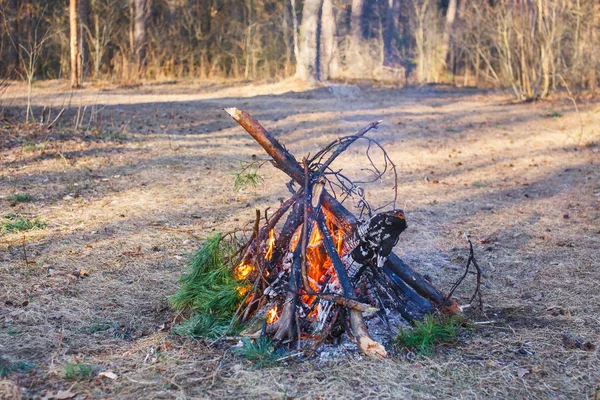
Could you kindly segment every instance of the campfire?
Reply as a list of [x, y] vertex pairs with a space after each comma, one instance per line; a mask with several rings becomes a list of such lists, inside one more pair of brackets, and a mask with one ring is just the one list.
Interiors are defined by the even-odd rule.
[[[267, 336], [277, 343], [295, 346], [304, 352], [313, 352], [322, 344], [346, 332], [366, 356], [387, 357], [386, 348], [371, 336], [364, 319], [376, 316], [389, 325], [388, 316], [394, 312], [408, 322], [420, 320], [427, 314], [440, 310], [451, 313], [460, 312], [456, 301], [436, 288], [393, 253], [393, 249], [407, 225], [405, 213], [396, 207], [397, 178], [394, 164], [380, 144], [364, 135], [381, 123], [373, 122], [354, 135], [338, 139], [311, 157], [300, 162], [257, 121], [245, 111], [231, 108], [225, 110], [261, 145], [270, 157], [271, 163], [290, 177], [288, 187], [290, 195], [270, 217], [258, 211], [251, 237], [235, 251], [233, 275], [240, 283], [237, 287], [239, 300], [234, 317], [246, 327], [240, 335], [254, 338]], [[381, 180], [386, 173], [394, 176], [393, 198], [387, 211], [376, 211], [366, 200], [362, 189], [339, 170], [331, 169], [333, 161], [358, 139], [368, 144], [367, 157], [374, 180]], [[383, 156], [383, 168], [377, 167], [368, 151], [376, 147]], [[359, 207], [358, 218], [343, 205], [353, 200]]]

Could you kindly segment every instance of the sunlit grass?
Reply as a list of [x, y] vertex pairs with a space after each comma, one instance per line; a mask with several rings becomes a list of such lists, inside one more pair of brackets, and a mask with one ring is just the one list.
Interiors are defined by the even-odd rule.
[[397, 343], [415, 349], [419, 354], [428, 355], [432, 355], [436, 345], [443, 343], [451, 343], [456, 342], [459, 332], [459, 328], [464, 321], [461, 318], [449, 316], [438, 316], [426, 315], [423, 321], [417, 321], [411, 329], [405, 330], [400, 327], [399, 335], [397, 338]]
[[0, 235], [35, 230], [39, 229], [43, 229], [48, 225], [38, 218], [33, 219], [29, 219], [19, 216], [12, 214], [5, 214], [0, 221]]

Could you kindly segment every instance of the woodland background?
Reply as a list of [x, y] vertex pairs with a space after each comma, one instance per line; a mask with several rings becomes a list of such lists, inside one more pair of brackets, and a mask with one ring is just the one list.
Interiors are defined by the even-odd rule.
[[294, 76], [307, 80], [376, 80], [399, 84], [430, 83], [450, 83], [462, 86], [498, 87], [509, 89], [517, 99], [531, 100], [546, 96], [553, 90], [560, 89], [596, 91], [600, 72], [600, 2], [593, 0], [249, 0], [0, 0], [0, 76], [5, 80], [18, 79], [29, 81], [70, 77], [74, 88], [85, 82], [110, 81], [125, 85], [144, 80], [174, 80], [178, 79], [272, 81]]

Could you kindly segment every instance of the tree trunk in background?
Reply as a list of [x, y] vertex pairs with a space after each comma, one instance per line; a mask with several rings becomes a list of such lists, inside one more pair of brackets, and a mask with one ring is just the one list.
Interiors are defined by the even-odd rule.
[[323, 0], [321, 16], [321, 79], [325, 80], [335, 78], [339, 75], [339, 61], [336, 36], [336, 23], [333, 10], [332, 0]]
[[540, 97], [547, 97], [550, 87], [550, 72], [552, 53], [552, 38], [547, 36], [551, 34], [546, 28], [544, 22], [544, 17], [547, 12], [546, 5], [542, 0], [538, 0], [538, 8], [537, 12], [538, 16], [538, 35], [540, 36], [541, 46], [540, 56], [542, 65], [542, 79], [543, 79]]
[[78, 0], [70, 0], [70, 5], [69, 9], [70, 13], [70, 55], [71, 77], [71, 88], [81, 88], [81, 56], [79, 50], [79, 39], [78, 16]]
[[384, 65], [391, 66], [399, 64], [399, 51], [398, 47], [399, 29], [399, 23], [401, 0], [388, 0], [388, 7], [386, 13], [384, 37]]
[[447, 60], [450, 49], [451, 42], [453, 30], [457, 12], [457, 0], [450, 0], [448, 6], [446, 17], [445, 27], [442, 40], [442, 45], [440, 53], [439, 65], [438, 74], [438, 81], [443, 74], [447, 71]]
[[135, 4], [136, 0], [129, 0], [129, 42], [131, 55], [132, 59], [135, 54], [134, 30], [135, 24]]
[[135, 0], [135, 16], [133, 38], [134, 36], [134, 45], [138, 74], [138, 78], [143, 76], [146, 59], [146, 25], [148, 6], [147, 0]]
[[305, 0], [302, 16], [302, 22], [300, 30], [300, 57], [297, 63], [296, 76], [301, 79], [308, 80], [311, 78], [319, 80], [317, 63], [319, 58], [318, 49], [318, 36], [317, 38], [319, 19], [319, 15], [321, 7], [321, 0]]
[[90, 16], [91, 14], [90, 4], [90, 0], [78, 0], [80, 24], [79, 23], [80, 52], [82, 60], [81, 62], [82, 68], [82, 76], [86, 76], [89, 72], [90, 60], [91, 60], [89, 47], [88, 43], [89, 42], [85, 39], [89, 37], [88, 33], [92, 28]]
[[297, 16], [295, 0], [290, 0], [291, 11], [292, 25], [292, 36], [294, 52], [294, 57], [296, 64], [296, 73], [297, 75], [298, 64], [301, 57], [299, 48], [298, 29], [298, 20]]
[[467, 8], [468, 0], [460, 0], [458, 7], [458, 16], [459, 20], [464, 20]]
[[18, 68], [19, 58], [19, 41], [18, 16], [18, 0], [9, 0], [8, 4], [7, 21], [9, 38], [8, 55], [8, 67], [9, 77], [13, 78], [17, 76], [15, 74]]
[[598, 85], [598, 79], [597, 72], [599, 61], [598, 51], [600, 51], [600, 40], [599, 36], [600, 24], [600, 3], [592, 4], [591, 10], [592, 14], [590, 24], [589, 23], [590, 29], [589, 38], [592, 50], [590, 53], [591, 56], [587, 82], [588, 89], [593, 93], [596, 92]]
[[360, 52], [360, 49], [362, 41], [362, 22], [364, 7], [364, 0], [352, 0], [351, 11], [350, 41], [350, 47], [353, 52]]

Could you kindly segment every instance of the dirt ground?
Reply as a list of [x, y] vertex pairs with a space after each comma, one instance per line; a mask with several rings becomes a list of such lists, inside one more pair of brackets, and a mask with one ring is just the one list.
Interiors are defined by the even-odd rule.
[[[48, 225], [44, 229], [0, 236], [0, 363], [13, 367], [0, 382], [0, 399], [21, 393], [25, 398], [37, 398], [63, 390], [69, 398], [309, 398], [559, 398], [600, 399], [600, 103], [580, 100], [578, 115], [569, 99], [546, 100], [530, 104], [515, 103], [503, 93], [441, 87], [398, 88], [304, 88], [291, 83], [253, 86], [184, 83], [148, 85], [132, 88], [87, 88], [72, 94], [61, 82], [45, 82], [34, 88], [35, 116], [51, 111], [53, 119], [62, 107], [71, 106], [50, 130], [34, 125], [17, 126], [9, 121], [18, 113], [23, 120], [25, 87], [14, 84], [0, 98], [6, 119], [0, 134], [0, 213], [40, 219]], [[369, 135], [382, 143], [398, 167], [400, 203], [409, 224], [395, 251], [445, 291], [461, 275], [468, 252], [461, 232], [472, 234], [477, 258], [484, 270], [485, 315], [475, 316], [477, 329], [455, 345], [442, 347], [431, 358], [402, 355], [381, 361], [368, 361], [354, 355], [330, 362], [307, 360], [259, 370], [220, 348], [171, 336], [169, 330], [176, 316], [169, 308], [167, 296], [174, 293], [188, 256], [196, 250], [202, 237], [251, 223], [256, 208], [274, 207], [287, 195], [285, 175], [271, 167], [265, 167], [263, 184], [235, 193], [232, 182], [241, 162], [266, 154], [221, 108], [233, 106], [250, 111], [299, 158], [340, 136], [351, 134], [374, 119], [385, 122]], [[357, 144], [336, 163], [350, 173], [359, 174], [365, 145]], [[65, 364], [83, 361], [94, 368], [90, 379], [69, 380], [64, 377]], [[390, 179], [366, 187], [369, 200], [379, 205], [390, 199]], [[456, 295], [465, 304], [474, 286], [472, 276]], [[9, 201], [13, 193], [30, 193], [35, 201], [19, 203]], [[118, 379], [98, 378], [98, 372], [113, 371]], [[77, 132], [72, 129], [75, 119], [82, 121]], [[74, 277], [84, 269], [89, 276]]]

